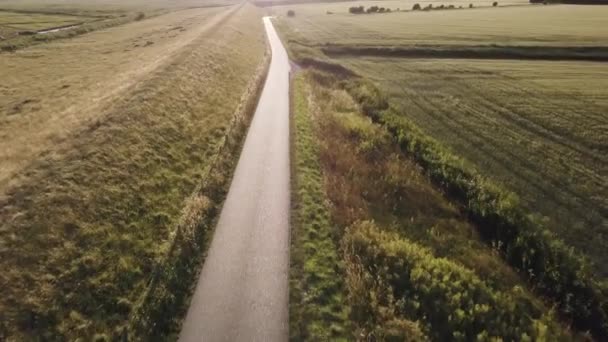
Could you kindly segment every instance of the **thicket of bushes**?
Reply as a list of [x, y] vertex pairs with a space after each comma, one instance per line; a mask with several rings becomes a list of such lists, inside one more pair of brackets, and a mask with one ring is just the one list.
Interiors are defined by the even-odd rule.
[[[430, 251], [394, 233], [380, 230], [373, 222], [365, 221], [356, 224], [347, 230], [343, 240], [343, 246], [350, 283], [359, 284], [361, 289], [368, 289], [354, 294], [359, 297], [353, 309], [355, 315], [378, 317], [377, 307], [396, 312], [410, 320], [422, 325], [422, 330], [434, 341], [466, 341], [500, 339], [509, 341], [556, 340], [560, 335], [559, 331], [554, 331], [550, 318], [545, 322], [543, 317], [539, 320], [531, 319], [530, 308], [512, 299], [510, 293], [500, 292], [492, 289], [473, 272], [447, 259], [434, 257]], [[392, 336], [403, 340], [404, 336]]]
[[600, 340], [608, 339], [608, 304], [599, 284], [593, 279], [588, 261], [575, 252], [554, 236], [538, 222], [530, 218], [515, 195], [498, 187], [465, 166], [462, 160], [453, 155], [436, 141], [425, 134], [412, 122], [403, 115], [393, 110], [377, 88], [368, 81], [353, 78], [340, 81], [340, 85], [349, 92], [360, 105], [365, 114], [388, 129], [404, 151], [410, 154], [426, 170], [430, 177], [447, 195], [461, 204], [464, 211], [477, 226], [482, 236], [504, 254], [506, 260], [528, 278], [540, 293], [554, 300], [560, 313], [572, 320], [574, 326], [581, 331], [589, 331]]

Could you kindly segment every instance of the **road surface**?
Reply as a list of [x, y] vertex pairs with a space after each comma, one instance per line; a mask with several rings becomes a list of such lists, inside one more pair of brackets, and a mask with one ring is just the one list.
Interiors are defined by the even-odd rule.
[[272, 53], [272, 58], [266, 82], [246, 139], [207, 257], [179, 338], [181, 342], [203, 341], [207, 342], [224, 341], [288, 341], [288, 291], [290, 180], [289, 139], [289, 74], [290, 68], [286, 52], [269, 18], [263, 18]]

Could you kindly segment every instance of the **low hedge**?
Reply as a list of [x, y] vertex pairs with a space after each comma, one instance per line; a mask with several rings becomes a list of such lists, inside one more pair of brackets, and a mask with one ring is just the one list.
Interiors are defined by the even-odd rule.
[[[437, 258], [427, 249], [402, 237], [396, 233], [381, 230], [373, 222], [365, 221], [356, 224], [348, 229], [343, 241], [343, 246], [351, 273], [358, 279], [364, 279], [368, 288], [377, 289], [374, 301], [395, 308], [398, 313], [411, 320], [421, 322], [424, 331], [432, 341], [474, 341], [500, 339], [511, 341], [558, 340], [563, 337], [551, 319], [537, 314], [531, 316], [529, 307], [523, 303], [513, 300], [511, 292], [500, 292], [491, 288], [472, 271], [445, 258]], [[512, 291], [520, 291], [516, 288]]]

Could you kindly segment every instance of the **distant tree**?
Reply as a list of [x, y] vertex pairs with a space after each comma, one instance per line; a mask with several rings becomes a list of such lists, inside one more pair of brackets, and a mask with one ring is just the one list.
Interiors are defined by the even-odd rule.
[[364, 6], [354, 6], [356, 7], [351, 7], [349, 8], [349, 12], [353, 14], [360, 14], [365, 12]]
[[469, 8], [474, 8], [474, 6], [471, 2], [469, 5]]
[[450, 5], [449, 4], [448, 9], [453, 9], [456, 7], [454, 5]]
[[429, 4], [422, 10], [429, 11], [433, 9], [433, 5], [432, 4]]
[[375, 13], [379, 11], [379, 7], [377, 6], [372, 6], [367, 9], [367, 13]]
[[327, 11], [326, 14], [330, 15], [335, 14], [331, 11]]
[[384, 13], [386, 9], [384, 7], [380, 7], [378, 10], [379, 13]]
[[438, 9], [444, 9], [445, 8], [445, 4], [444, 6], [443, 4], [439, 6]]
[[492, 6], [495, 7], [499, 6], [498, 5], [498, 2], [494, 1], [496, 2], [493, 2]]
[[293, 10], [288, 10], [287, 12], [287, 16], [290, 17], [295, 17], [295, 11]]
[[414, 11], [421, 10], [421, 7], [419, 3], [417, 3], [413, 5], [412, 10]]
[[135, 20], [138, 21], [143, 20], [145, 17], [145, 13], [141, 12], [140, 12], [136, 15]]

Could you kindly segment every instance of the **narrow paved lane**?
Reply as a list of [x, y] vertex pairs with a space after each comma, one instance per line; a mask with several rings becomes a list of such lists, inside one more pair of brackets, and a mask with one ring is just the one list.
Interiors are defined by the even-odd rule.
[[268, 76], [243, 149], [219, 222], [180, 336], [180, 341], [186, 342], [195, 341], [286, 341], [288, 337], [288, 286], [290, 173], [289, 150], [289, 66], [287, 54], [269, 18], [263, 18], [272, 51], [272, 58]]

